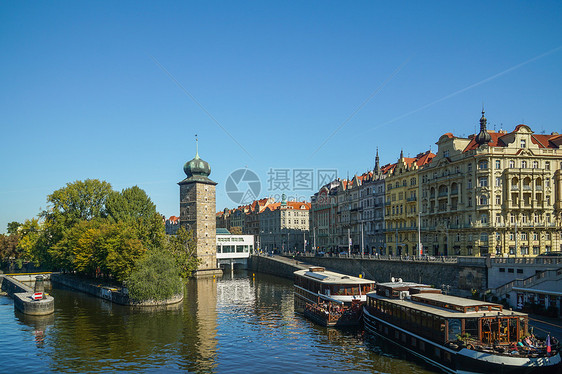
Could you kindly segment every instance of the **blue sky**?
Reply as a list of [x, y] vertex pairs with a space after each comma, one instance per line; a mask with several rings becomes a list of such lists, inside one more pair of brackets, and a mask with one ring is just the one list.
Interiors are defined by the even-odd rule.
[[307, 197], [314, 191], [269, 190], [268, 170], [333, 169], [342, 177], [370, 169], [378, 146], [382, 164], [396, 161], [401, 149], [412, 156], [433, 147], [441, 134], [467, 135], [475, 132], [483, 102], [490, 129], [511, 129], [524, 122], [537, 132], [562, 131], [562, 1], [525, 2], [389, 2], [367, 1], [339, 2], [190, 1], [166, 2], [1, 2], [0, 9], [0, 125], [2, 130], [0, 196], [0, 232], [5, 232], [7, 223], [34, 217], [46, 206], [46, 196], [69, 182], [93, 177], [110, 182], [115, 190], [137, 185], [146, 191], [164, 216], [179, 215], [179, 181], [184, 178], [183, 164], [195, 155], [194, 134], [199, 134], [199, 155], [212, 165], [211, 178], [217, 181], [217, 209], [236, 206], [225, 193], [225, 181], [233, 170], [248, 167], [263, 181], [260, 197], [282, 193]]

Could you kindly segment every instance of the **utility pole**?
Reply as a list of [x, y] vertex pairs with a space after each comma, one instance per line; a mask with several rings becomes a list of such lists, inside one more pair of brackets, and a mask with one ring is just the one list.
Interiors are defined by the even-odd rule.
[[351, 253], [351, 241], [350, 230], [348, 227], [348, 254], [350, 257]]
[[317, 249], [316, 245], [315, 230], [316, 227], [313, 227], [313, 239], [314, 251], [316, 254], [316, 249]]
[[395, 249], [395, 253], [398, 254], [398, 236], [397, 227], [395, 230], [395, 242], [396, 240]]
[[420, 259], [422, 255], [421, 240], [421, 212], [418, 212], [418, 256]]
[[363, 221], [361, 224], [361, 252], [362, 258], [364, 255], [364, 238], [363, 225]]
[[518, 240], [517, 229], [517, 218], [516, 216], [515, 225], [515, 247], [514, 256], [517, 257]]

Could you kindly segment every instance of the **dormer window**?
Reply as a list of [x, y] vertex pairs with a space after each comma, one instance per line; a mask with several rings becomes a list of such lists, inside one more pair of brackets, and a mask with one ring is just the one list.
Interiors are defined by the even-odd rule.
[[521, 139], [521, 143], [519, 144], [521, 144], [521, 148], [526, 148], [526, 141], [525, 139]]
[[450, 150], [445, 150], [444, 153], [444, 157], [448, 157], [447, 158], [450, 156], [449, 151]]

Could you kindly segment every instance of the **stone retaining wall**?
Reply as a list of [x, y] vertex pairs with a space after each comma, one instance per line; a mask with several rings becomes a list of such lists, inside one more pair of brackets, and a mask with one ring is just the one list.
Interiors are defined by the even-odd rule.
[[130, 299], [129, 296], [124, 293], [119, 289], [114, 287], [106, 286], [99, 284], [95, 284], [89, 281], [75, 276], [64, 274], [54, 274], [50, 277], [52, 282], [101, 298], [105, 299], [118, 304], [129, 306], [137, 306], [141, 307], [150, 306], [159, 306], [180, 303], [183, 299], [183, 293], [175, 296], [169, 299], [159, 301], [151, 300], [140, 303]]
[[293, 279], [294, 277], [293, 272], [299, 270], [305, 269], [308, 267], [302, 264], [297, 264], [293, 261], [283, 258], [251, 255], [248, 261], [248, 268], [252, 271], [275, 275], [281, 277], [289, 279]]
[[471, 289], [487, 290], [487, 269], [485, 264], [472, 264], [468, 265], [455, 263], [396, 261], [369, 259], [318, 257], [296, 257], [300, 260], [307, 261], [334, 271], [354, 276], [361, 274], [366, 278], [381, 282], [390, 281], [391, 277], [401, 278], [405, 281], [419, 282], [440, 287], [444, 284], [450, 286], [450, 290], [454, 290], [456, 294], [464, 294], [468, 295]]
[[31, 293], [34, 291], [32, 288], [9, 276], [4, 275], [0, 275], [1, 290], [7, 293], [11, 298], [16, 293]]
[[[443, 285], [449, 286], [448, 290], [455, 294], [465, 296], [470, 295], [470, 290], [474, 289], [483, 290], [487, 289], [487, 269], [485, 263], [458, 263], [395, 261], [368, 259], [321, 257], [297, 257], [299, 264], [293, 264], [294, 260], [277, 256], [273, 257], [252, 255], [249, 260], [249, 268], [253, 271], [262, 272], [292, 279], [294, 271], [307, 268], [310, 264], [323, 267], [333, 271], [349, 275], [356, 276], [360, 274], [366, 278], [381, 282], [390, 281], [391, 277], [401, 278], [405, 281], [418, 282], [433, 285], [439, 288]], [[306, 265], [300, 261], [307, 261]]]

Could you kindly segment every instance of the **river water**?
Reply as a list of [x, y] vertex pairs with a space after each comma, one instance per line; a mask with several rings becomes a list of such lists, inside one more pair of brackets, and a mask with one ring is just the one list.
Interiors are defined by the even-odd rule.
[[14, 310], [12, 298], [0, 295], [0, 347], [1, 357], [0, 372], [13, 373], [64, 372], [111, 372], [122, 371], [151, 373], [169, 372], [218, 373], [314, 373], [337, 372], [370, 373], [434, 373], [432, 368], [402, 352], [396, 347], [364, 334], [360, 329], [342, 330], [330, 329], [317, 326], [300, 315], [294, 313], [292, 281], [267, 275], [238, 272], [233, 275], [225, 274], [223, 278], [191, 281], [186, 285], [186, 297], [183, 302], [172, 307], [147, 310], [131, 309], [67, 289], [55, 288], [50, 291], [55, 298], [55, 314], [45, 317], [28, 317]]

